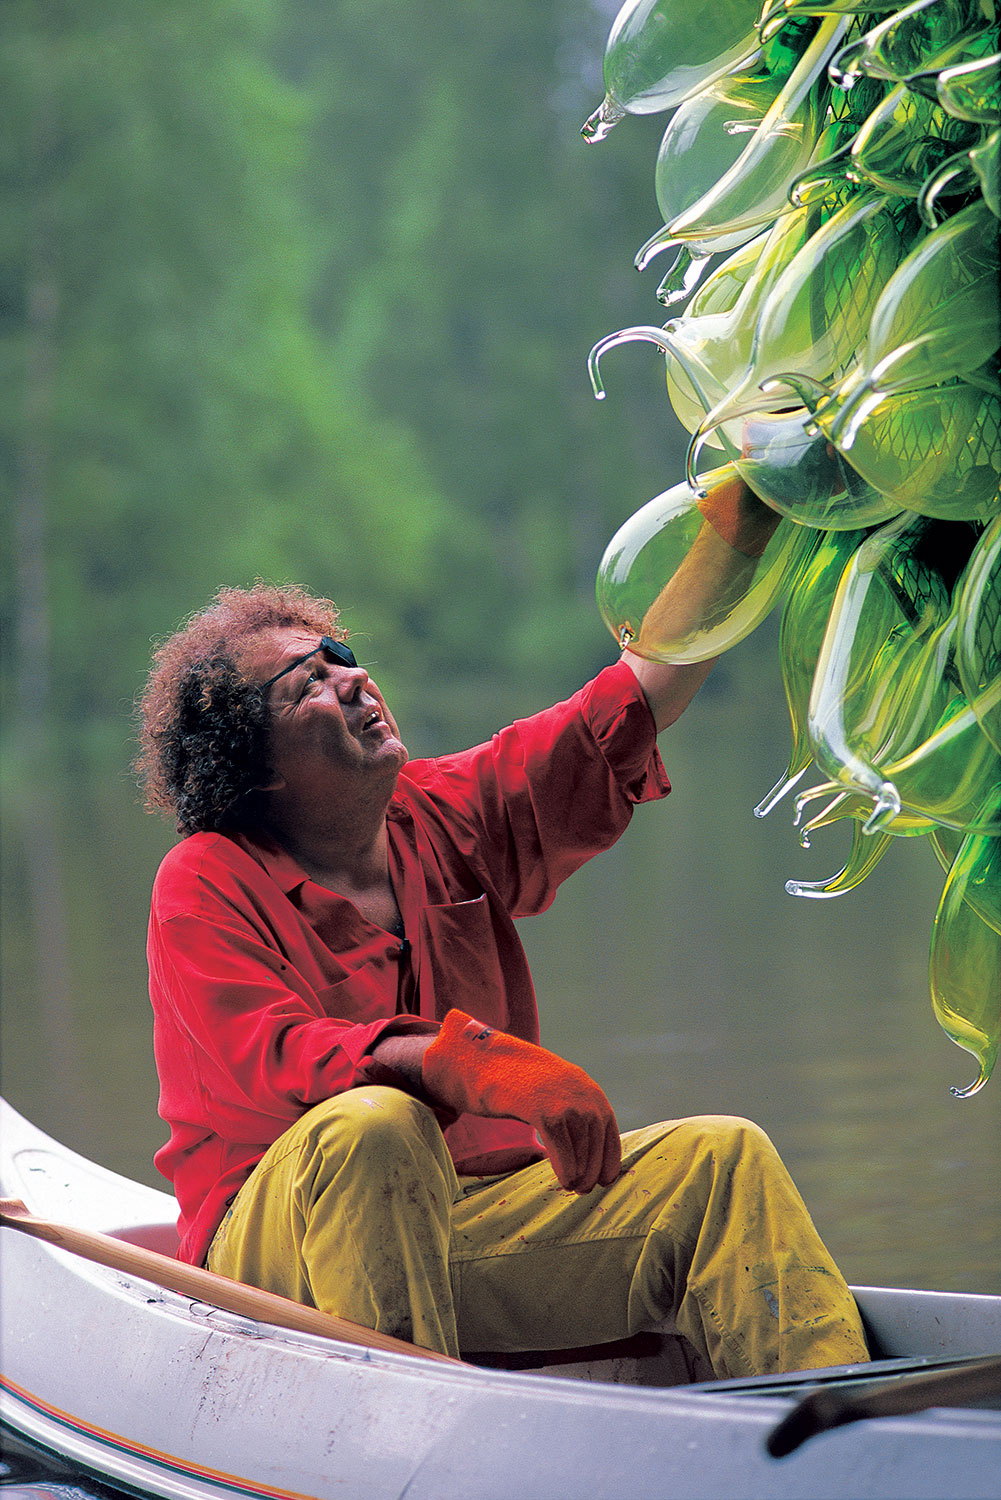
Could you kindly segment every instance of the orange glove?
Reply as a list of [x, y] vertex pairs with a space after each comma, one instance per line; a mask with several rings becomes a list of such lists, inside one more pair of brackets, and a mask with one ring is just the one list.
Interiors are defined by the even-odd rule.
[[621, 1164], [621, 1143], [614, 1114], [604, 1092], [581, 1068], [536, 1045], [486, 1026], [458, 1010], [451, 1010], [422, 1058], [422, 1080], [430, 1096], [454, 1110], [484, 1116], [517, 1118], [535, 1127], [562, 1187], [581, 1193], [589, 1193], [596, 1184], [609, 1185], [617, 1178]]

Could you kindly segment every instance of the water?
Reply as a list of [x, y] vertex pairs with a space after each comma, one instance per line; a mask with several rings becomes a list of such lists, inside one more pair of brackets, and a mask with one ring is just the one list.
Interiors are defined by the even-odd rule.
[[93, 1479], [79, 1474], [63, 1463], [21, 1438], [3, 1429], [0, 1433], [0, 1490], [4, 1500], [115, 1500], [123, 1493]]
[[[975, 1060], [949, 1043], [933, 1018], [926, 977], [930, 931], [944, 876], [925, 840], [901, 838], [859, 888], [832, 901], [802, 901], [784, 894], [785, 880], [826, 878], [844, 863], [850, 829], [821, 829], [805, 852], [792, 825], [791, 797], [763, 820], [752, 813], [788, 758], [789, 738], [773, 639], [763, 651], [754, 637], [726, 657], [695, 706], [660, 742], [675, 789], [665, 803], [639, 809], [623, 841], [572, 878], [548, 913], [521, 924], [539, 990], [544, 1042], [586, 1067], [608, 1092], [623, 1128], [692, 1113], [732, 1113], [756, 1119], [774, 1139], [832, 1252], [851, 1283], [1001, 1293], [1001, 1076], [970, 1100], [956, 1100], [948, 1091], [975, 1076]], [[4, 1093], [44, 1128], [102, 1164], [160, 1186], [149, 1159], [164, 1135], [156, 1114], [143, 958], [145, 909], [155, 862], [170, 837], [139, 817], [127, 788], [82, 803], [81, 877], [105, 904], [94, 909], [78, 1012], [71, 1020], [76, 1076], [54, 1076], [39, 1038], [39, 1016], [9, 977], [5, 1002]], [[0, 1478], [5, 1500], [104, 1500], [86, 1478], [12, 1465]], [[16, 976], [8, 923], [8, 974]]]
[[[752, 812], [788, 760], [789, 734], [771, 621], [725, 657], [686, 716], [660, 739], [674, 790], [664, 803], [640, 808], [621, 843], [573, 876], [548, 912], [521, 924], [541, 1002], [543, 1041], [589, 1069], [609, 1094], [623, 1128], [690, 1113], [729, 1112], [753, 1118], [771, 1134], [850, 1282], [1001, 1293], [1001, 1075], [972, 1099], [955, 1100], [948, 1089], [970, 1083], [977, 1071], [974, 1059], [950, 1043], [932, 1016], [927, 971], [931, 926], [945, 877], [925, 839], [897, 839], [869, 879], [836, 900], [806, 901], [785, 894], [785, 881], [827, 878], [844, 864], [851, 832], [845, 824], [816, 832], [810, 851], [799, 848], [789, 797], [762, 820]], [[72, 1071], [55, 1071], [18, 952], [15, 917], [5, 914], [3, 1090], [11, 1103], [51, 1133], [108, 1167], [163, 1187], [150, 1161], [165, 1132], [157, 1117], [143, 948], [149, 883], [170, 832], [139, 813], [126, 782], [79, 798], [81, 829], [72, 884], [93, 899], [73, 920], [79, 971], [77, 1011], [66, 1023]]]
[[623, 842], [573, 878], [550, 912], [523, 925], [543, 1008], [543, 1040], [589, 1069], [608, 1091], [623, 1127], [690, 1113], [732, 1112], [753, 1118], [771, 1134], [845, 1275], [854, 1283], [1001, 1293], [1001, 1078], [970, 1100], [956, 1100], [948, 1091], [976, 1077], [976, 1059], [949, 1042], [932, 1015], [927, 968], [931, 925], [945, 879], [925, 839], [896, 839], [877, 869], [855, 889], [831, 901], [805, 901], [785, 895], [786, 879], [822, 879], [841, 869], [852, 833], [845, 824], [816, 832], [810, 851], [800, 849], [785, 802], [762, 821], [751, 814], [788, 755], [787, 725], [761, 711], [769, 683], [725, 660], [717, 689], [660, 739], [674, 791], [664, 804], [639, 809]]

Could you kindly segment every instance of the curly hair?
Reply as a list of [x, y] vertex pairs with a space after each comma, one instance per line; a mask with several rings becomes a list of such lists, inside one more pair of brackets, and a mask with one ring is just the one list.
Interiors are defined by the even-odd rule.
[[238, 664], [238, 646], [267, 630], [290, 626], [343, 639], [347, 633], [337, 625], [339, 610], [330, 600], [315, 597], [295, 586], [282, 587], [259, 583], [249, 589], [221, 588], [210, 605], [197, 613], [155, 650], [152, 669], [137, 705], [140, 750], [134, 764], [148, 811], [173, 814], [179, 834], [248, 827], [254, 820], [254, 793], [268, 778], [268, 714], [264, 692], [244, 675]]

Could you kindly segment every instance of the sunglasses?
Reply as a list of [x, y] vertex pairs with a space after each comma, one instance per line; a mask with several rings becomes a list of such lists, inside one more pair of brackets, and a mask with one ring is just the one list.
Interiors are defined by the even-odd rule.
[[328, 635], [324, 635], [321, 639], [319, 645], [295, 659], [284, 668], [260, 686], [262, 693], [267, 691], [274, 683], [303, 664], [320, 651], [324, 651], [340, 664], [352, 668], [358, 665], [353, 651], [343, 642], [339, 641]]

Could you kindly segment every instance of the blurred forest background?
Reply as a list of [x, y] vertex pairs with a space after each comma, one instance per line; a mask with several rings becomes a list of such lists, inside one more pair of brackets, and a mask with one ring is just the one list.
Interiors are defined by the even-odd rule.
[[[0, 25], [0, 480], [4, 490], [2, 916], [4, 1094], [37, 1123], [107, 1165], [158, 1182], [149, 1158], [161, 1140], [145, 987], [144, 930], [150, 884], [173, 831], [143, 813], [131, 779], [132, 711], [152, 645], [225, 583], [295, 580], [337, 599], [416, 756], [466, 744], [574, 689], [616, 653], [593, 604], [594, 575], [605, 544], [626, 516], [681, 477], [684, 439], [667, 406], [660, 357], [636, 347], [607, 360], [605, 406], [593, 403], [584, 365], [591, 344], [619, 326], [664, 321], [650, 282], [631, 269], [634, 251], [659, 224], [651, 177], [663, 119], [629, 118], [600, 146], [585, 147], [578, 128], [601, 97], [601, 50], [616, 4], [585, 0], [443, 0], [430, 11], [410, 0], [155, 0], [6, 0]], [[800, 852], [785, 803], [763, 824], [750, 811], [785, 766], [789, 742], [773, 619], [724, 659], [693, 709], [661, 742], [675, 791], [664, 805], [642, 811], [620, 845], [574, 878], [551, 912], [524, 925], [542, 1002], [544, 1039], [596, 1073], [626, 1126], [698, 1110], [751, 1114], [772, 1133], [850, 1280], [1000, 1291], [999, 1080], [966, 1103], [947, 1094], [976, 1071], [934, 1025], [926, 984], [928, 936], [943, 878], [923, 840], [903, 840], [861, 889], [835, 902], [792, 901], [782, 881], [830, 875], [846, 852], [835, 830]]]

